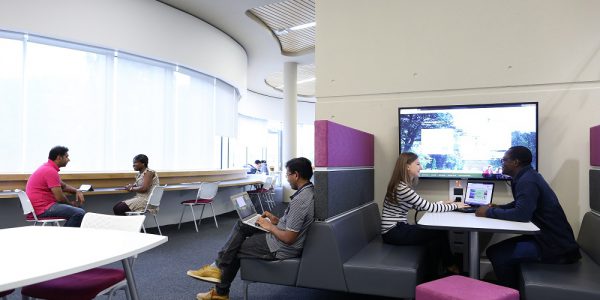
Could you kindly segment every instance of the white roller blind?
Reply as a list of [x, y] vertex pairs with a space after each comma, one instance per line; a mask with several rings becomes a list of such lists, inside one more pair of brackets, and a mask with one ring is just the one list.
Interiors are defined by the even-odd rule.
[[221, 136], [230, 137], [236, 137], [236, 128], [238, 111], [237, 110], [238, 97], [236, 91], [229, 85], [219, 80], [216, 80], [215, 89], [215, 106], [216, 128], [216, 134]]
[[151, 168], [162, 170], [183, 169], [213, 169], [221, 166], [220, 136], [234, 136], [237, 112], [237, 92], [232, 86], [205, 74], [163, 62], [115, 51], [40, 37], [0, 31], [0, 92], [2, 96], [0, 115], [1, 136], [9, 142], [0, 147], [0, 154], [8, 158], [0, 167], [0, 172], [31, 172], [46, 160], [50, 149], [57, 145], [68, 146], [71, 160], [65, 171], [108, 171], [131, 170], [133, 156], [142, 153], [149, 156]]

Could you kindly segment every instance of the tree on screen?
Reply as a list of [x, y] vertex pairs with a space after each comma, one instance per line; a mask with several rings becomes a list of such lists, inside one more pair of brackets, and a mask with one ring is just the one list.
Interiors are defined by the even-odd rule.
[[524, 132], [516, 131], [511, 133], [511, 140], [512, 146], [524, 146], [528, 148], [532, 153], [533, 159], [532, 164], [534, 168], [538, 168], [535, 165], [537, 154], [537, 139], [536, 141], [537, 136], [535, 132]]
[[454, 128], [453, 117], [450, 113], [429, 113], [427, 114], [408, 114], [400, 116], [400, 124], [401, 152], [411, 151], [415, 142], [421, 139], [421, 130], [424, 129], [447, 128]]

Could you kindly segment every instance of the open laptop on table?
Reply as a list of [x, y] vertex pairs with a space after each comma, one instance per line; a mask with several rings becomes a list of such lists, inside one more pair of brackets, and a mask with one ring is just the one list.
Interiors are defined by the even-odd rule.
[[468, 182], [467, 184], [465, 197], [464, 198], [464, 203], [469, 205], [470, 207], [455, 210], [458, 211], [468, 213], [474, 213], [478, 207], [482, 206], [486, 206], [492, 203], [492, 199], [494, 186], [494, 182]]
[[262, 215], [258, 215], [253, 204], [247, 192], [236, 194], [231, 196], [231, 200], [242, 222], [247, 225], [251, 226], [263, 231], [267, 232], [269, 231], [265, 229], [256, 224], [257, 219]]

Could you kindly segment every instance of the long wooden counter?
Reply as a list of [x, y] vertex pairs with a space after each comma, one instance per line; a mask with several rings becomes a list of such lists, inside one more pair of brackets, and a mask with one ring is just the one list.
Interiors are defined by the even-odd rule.
[[[247, 185], [262, 183], [261, 179], [253, 176], [248, 177], [244, 169], [228, 169], [224, 170], [173, 171], [156, 171], [159, 175], [161, 185], [168, 185], [167, 190], [197, 189], [200, 182], [210, 182], [221, 181], [220, 187]], [[119, 188], [135, 181], [136, 172], [103, 172], [75, 173], [61, 173], [61, 179], [66, 183], [74, 187], [78, 187], [82, 184], [90, 184], [94, 187], [95, 191], [87, 193], [92, 195], [97, 194], [110, 194], [127, 193], [128, 191]], [[17, 197], [11, 191], [18, 189], [24, 190], [28, 179], [31, 174], [0, 174], [0, 198], [10, 198]]]

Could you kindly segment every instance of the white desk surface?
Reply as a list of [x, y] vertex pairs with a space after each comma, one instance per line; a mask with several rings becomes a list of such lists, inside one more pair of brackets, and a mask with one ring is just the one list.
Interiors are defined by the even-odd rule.
[[49, 226], [45, 227], [37, 226], [27, 226], [4, 229], [0, 229], [0, 291], [11, 289], [56, 278], [112, 263], [145, 251], [164, 243], [169, 239], [165, 236], [109, 230], [60, 227]]
[[431, 213], [427, 212], [423, 216], [417, 223], [419, 225], [441, 229], [457, 230], [491, 232], [500, 232], [526, 234], [534, 234], [539, 231], [539, 228], [531, 222], [515, 222], [482, 217], [478, 217], [473, 213], [450, 212], [440, 213]]

